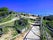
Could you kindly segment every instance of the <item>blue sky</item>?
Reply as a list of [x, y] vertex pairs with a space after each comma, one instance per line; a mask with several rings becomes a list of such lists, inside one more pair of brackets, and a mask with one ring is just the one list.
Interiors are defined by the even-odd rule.
[[53, 0], [0, 0], [0, 7], [6, 7], [10, 9], [11, 10], [19, 12], [25, 12], [33, 14], [46, 15], [53, 15]]

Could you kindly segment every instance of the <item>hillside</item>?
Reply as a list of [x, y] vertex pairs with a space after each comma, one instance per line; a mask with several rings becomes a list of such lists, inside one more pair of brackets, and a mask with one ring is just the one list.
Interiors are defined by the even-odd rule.
[[[7, 40], [15, 38], [16, 36], [24, 32], [25, 32], [31, 28], [30, 26], [32, 22], [33, 23], [34, 22], [36, 18], [40, 18], [38, 16], [29, 14], [21, 13], [20, 11], [20, 13], [12, 11], [9, 11], [9, 9], [5, 7], [1, 8], [0, 9], [0, 39], [3, 40]], [[7, 36], [6, 37], [6, 35], [7, 35]]]
[[51, 20], [53, 20], [53, 15], [48, 15], [50, 16], [44, 16], [44, 20], [45, 19], [50, 21]]

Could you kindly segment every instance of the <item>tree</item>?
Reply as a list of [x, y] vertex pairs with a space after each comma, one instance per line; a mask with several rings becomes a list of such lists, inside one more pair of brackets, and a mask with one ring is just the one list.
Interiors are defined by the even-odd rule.
[[8, 8], [4, 7], [1, 7], [3, 8], [0, 8], [0, 16], [5, 16], [9, 14], [8, 12], [9, 12]]
[[0, 11], [8, 11], [8, 8], [4, 7], [2, 7], [1, 9], [0, 7]]
[[28, 24], [28, 20], [23, 18], [19, 18], [21, 19], [16, 21], [15, 22], [16, 27], [18, 25], [22, 26], [26, 26]]
[[52, 19], [53, 21], [53, 15], [48, 15], [50, 16], [45, 16], [43, 19], [51, 21]]
[[26, 28], [28, 24], [29, 24], [27, 19], [21, 18], [19, 19], [21, 20], [16, 20], [14, 24], [14, 26], [18, 32], [18, 29], [20, 31], [25, 28]]

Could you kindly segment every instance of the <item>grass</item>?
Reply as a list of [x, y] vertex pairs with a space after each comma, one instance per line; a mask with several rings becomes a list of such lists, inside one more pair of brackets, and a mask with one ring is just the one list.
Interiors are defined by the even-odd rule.
[[53, 29], [53, 21], [49, 21], [48, 23]]
[[28, 19], [29, 22], [34, 23], [34, 20], [30, 19]]
[[16, 14], [9, 14], [7, 17], [3, 18], [0, 19], [0, 23], [8, 21], [14, 18]]
[[26, 28], [29, 23], [28, 24], [28, 19], [24, 19], [24, 17], [21, 22], [21, 19], [15, 21], [15, 25], [14, 23], [16, 29], [21, 30], [25, 28]]
[[[53, 29], [53, 21], [43, 20], [43, 24], [46, 25], [46, 22], [48, 22], [48, 23]], [[44, 26], [46, 31], [51, 35], [52, 38], [53, 36], [53, 32], [51, 31], [45, 26]]]
[[[0, 25], [4, 27], [3, 30], [4, 34], [8, 33], [10, 31], [8, 30], [12, 28], [13, 30], [12, 29], [13, 34], [12, 32], [12, 37], [16, 36], [17, 34], [18, 36], [18, 33], [15, 28], [16, 27], [20, 30], [21, 30], [27, 27], [27, 29], [29, 29], [29, 25], [30, 25], [27, 21], [29, 20], [27, 19], [22, 22], [26, 23], [26, 25], [24, 26], [20, 26], [22, 25], [17, 24], [17, 26], [14, 26], [15, 22], [16, 21], [14, 21], [6, 24]], [[0, 23], [8, 21], [15, 17], [15, 15], [13, 14], [11, 15], [10, 15], [7, 17], [1, 20], [3, 21]], [[14, 15], [14, 16], [13, 17], [13, 15]], [[12, 17], [11, 18], [11, 16], [12, 16]], [[13, 26], [15, 27], [12, 27]]]
[[27, 27], [27, 24], [26, 26], [22, 26], [18, 24], [17, 25], [16, 27], [15, 25], [16, 29], [21, 30]]
[[13, 32], [12, 35], [13, 38], [14, 36], [18, 35], [18, 33], [15, 28], [8, 26], [4, 27], [3, 30], [4, 34], [7, 34], [9, 31], [9, 29]]
[[52, 21], [44, 20], [43, 19], [43, 23], [45, 26], [47, 21], [49, 25], [53, 28], [53, 19]]
[[[53, 26], [53, 21], [43, 20], [43, 24], [46, 25], [46, 22], [48, 22], [48, 23], [52, 28]], [[45, 28], [47, 29], [45, 30], [49, 32], [50, 31], [46, 26]]]
[[[9, 26], [5, 27], [4, 26], [3, 31], [6, 36], [9, 35], [11, 35], [11, 39], [12, 37], [12, 39], [17, 37], [15, 36], [19, 34], [18, 33], [14, 27], [7, 27]], [[8, 37], [10, 37], [10, 36], [7, 37], [4, 39], [8, 40]], [[6, 35], [6, 34], [7, 34], [7, 35]]]
[[16, 36], [17, 34], [18, 36], [18, 33], [14, 27], [13, 30], [12, 37]]
[[[10, 15], [8, 17], [4, 18], [2, 22], [0, 22], [1, 23], [9, 21], [14, 18], [16, 14], [12, 14], [12, 18]], [[6, 24], [0, 25], [1, 26], [14, 26], [14, 21], [11, 22]]]
[[0, 25], [1, 26], [5, 26], [3, 27], [8, 26], [14, 26], [14, 21], [11, 22], [6, 24]]
[[[50, 22], [46, 20], [43, 20], [43, 24], [46, 25], [46, 22]], [[47, 32], [50, 33], [50, 30], [46, 27], [44, 26]]]
[[50, 36], [51, 34], [51, 40], [53, 40], [53, 32], [51, 31], [46, 27], [45, 26], [45, 30], [49, 33]]
[[4, 34], [8, 33], [9, 29], [9, 27], [4, 27], [3, 30]]
[[47, 21], [48, 23], [48, 20], [43, 20], [43, 23], [45, 26]]
[[43, 36], [44, 35], [42, 39], [43, 40], [48, 40], [46, 38], [46, 34], [44, 32]]

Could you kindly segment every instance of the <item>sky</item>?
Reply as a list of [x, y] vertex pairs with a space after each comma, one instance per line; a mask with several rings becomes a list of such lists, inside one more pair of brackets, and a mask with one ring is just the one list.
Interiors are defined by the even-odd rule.
[[18, 12], [24, 12], [32, 14], [35, 14], [36, 16], [36, 14], [44, 16], [45, 15], [53, 15], [53, 0], [0, 0], [0, 9], [2, 7], [6, 7], [10, 10], [12, 10]]

